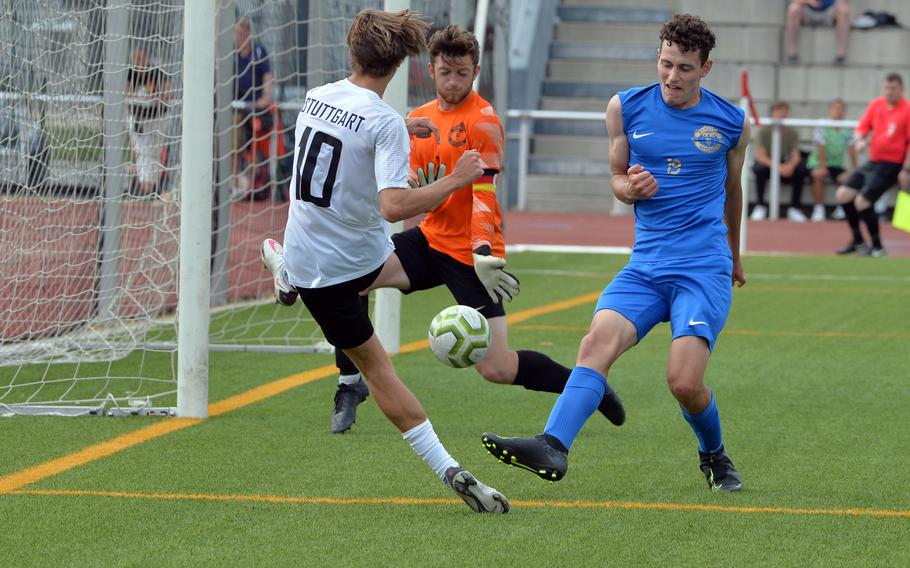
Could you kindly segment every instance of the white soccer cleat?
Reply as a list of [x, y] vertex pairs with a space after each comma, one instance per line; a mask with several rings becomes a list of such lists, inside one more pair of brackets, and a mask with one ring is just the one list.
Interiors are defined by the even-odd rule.
[[478, 513], [508, 513], [510, 509], [510, 504], [507, 498], [498, 491], [478, 481], [473, 475], [459, 467], [449, 467], [445, 473], [445, 484], [457, 495], [474, 511]]
[[282, 245], [273, 239], [268, 238], [263, 241], [261, 247], [261, 257], [263, 264], [273, 274], [275, 302], [287, 306], [293, 305], [297, 301], [298, 293], [288, 280], [287, 273], [285, 269], [283, 256], [284, 252]]

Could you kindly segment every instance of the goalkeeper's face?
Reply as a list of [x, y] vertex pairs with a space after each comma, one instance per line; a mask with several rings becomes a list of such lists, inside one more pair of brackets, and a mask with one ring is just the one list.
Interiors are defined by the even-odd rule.
[[438, 54], [429, 65], [429, 73], [434, 82], [437, 96], [450, 105], [457, 105], [469, 95], [472, 89], [472, 84], [480, 69], [479, 65], [474, 65], [470, 54], [458, 57], [444, 57]]
[[658, 52], [658, 72], [662, 95], [664, 100], [669, 106], [682, 109], [692, 107], [700, 101], [700, 81], [708, 74], [713, 62], [709, 60], [702, 64], [699, 50], [681, 51], [678, 46], [668, 41], [664, 41]]

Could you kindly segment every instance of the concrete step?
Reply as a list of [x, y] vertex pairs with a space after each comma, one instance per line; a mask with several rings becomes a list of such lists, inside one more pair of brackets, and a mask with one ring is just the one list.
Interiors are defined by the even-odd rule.
[[607, 132], [605, 122], [605, 107], [599, 110], [604, 113], [603, 118], [598, 120], [582, 121], [550, 120], [538, 120], [534, 122], [534, 129], [535, 136], [540, 135], [565, 136], [578, 137], [607, 137]]
[[[729, 24], [711, 26], [716, 38], [716, 46], [709, 56], [716, 61], [728, 62], [769, 63], [775, 64], [781, 61], [781, 47], [782, 27], [756, 27]], [[740, 3], [730, 1], [731, 5]], [[767, 2], [758, 2], [763, 5]]]
[[574, 82], [552, 81], [548, 80], [543, 83], [542, 92], [543, 96], [564, 97], [576, 97], [602, 99], [609, 100], [612, 96], [621, 91], [631, 88], [636, 85], [629, 83], [610, 83], [588, 82]]
[[533, 155], [558, 156], [562, 155], [575, 158], [607, 160], [609, 153], [609, 144], [605, 131], [604, 135], [599, 137], [581, 136], [547, 135], [536, 135], [533, 139]]
[[638, 85], [645, 85], [657, 80], [656, 59], [649, 61], [635, 61], [631, 62], [623, 61], [596, 60], [550, 59], [548, 65], [548, 79], [555, 81], [617, 81]]
[[592, 160], [588, 158], [571, 158], [563, 155], [547, 156], [534, 154], [529, 157], [528, 174], [551, 175], [560, 175], [590, 177], [609, 176], [611, 172], [609, 164], [602, 160]]
[[593, 43], [575, 43], [555, 42], [551, 45], [550, 58], [571, 59], [604, 59], [623, 60], [654, 61], [656, 57], [655, 46], [651, 43], [633, 43], [615, 44]]
[[[870, 30], [854, 30], [850, 32], [847, 56], [848, 69], [860, 70], [870, 66], [890, 70], [894, 68], [907, 69], [910, 63], [906, 54], [910, 51], [910, 33], [905, 29], [881, 28]], [[801, 64], [828, 66], [832, 64], [836, 47], [835, 31], [831, 28], [816, 28], [803, 26], [800, 31], [798, 49]], [[781, 39], [781, 53], [783, 53], [783, 44]], [[910, 25], [910, 19], [903, 24]]]
[[554, 39], [559, 42], [572, 43], [604, 43], [651, 42], [655, 51], [659, 45], [660, 24], [601, 23], [589, 22], [561, 22], [556, 26]]
[[605, 112], [609, 99], [580, 98], [576, 97], [555, 97], [545, 96], [541, 98], [541, 109], [548, 110], [588, 111], [593, 112]]
[[531, 211], [590, 212], [600, 212], [613, 213], [615, 199], [612, 194], [608, 177], [593, 178], [589, 177], [538, 175], [530, 175], [528, 179], [526, 202], [526, 208]]
[[564, 21], [613, 23], [621, 22], [628, 23], [647, 23], [662, 24], [672, 16], [672, 9], [651, 7], [593, 5], [561, 5], [558, 9], [558, 17]]
[[746, 1], [716, 0], [678, 0], [676, 9], [680, 13], [689, 13], [697, 15], [706, 21], [714, 29], [714, 24], [726, 23], [731, 24], [744, 24], [751, 27], [760, 26], [776, 26], [781, 29], [784, 24], [787, 2], [772, 0]]
[[675, 9], [678, 0], [644, 0], [637, 2], [630, 0], [561, 0], [563, 5], [605, 6], [610, 6], [616, 8], [647, 8], [669, 10]]

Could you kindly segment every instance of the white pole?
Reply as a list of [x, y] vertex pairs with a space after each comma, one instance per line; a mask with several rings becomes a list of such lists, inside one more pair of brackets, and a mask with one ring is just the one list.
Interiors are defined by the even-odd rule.
[[196, 0], [186, 3], [184, 15], [185, 38], [183, 56], [183, 113], [181, 147], [180, 238], [178, 296], [178, 369], [177, 414], [182, 417], [205, 418], [208, 414], [208, 358], [210, 286], [213, 144], [215, 49], [215, 0]]
[[[484, 50], [484, 44], [485, 40], [489, 5], [489, 0], [478, 0], [475, 16], [474, 28], [473, 32], [479, 44], [479, 62], [481, 61]], [[480, 73], [473, 82], [473, 90], [477, 90], [479, 85]]]
[[772, 128], [771, 151], [770, 184], [769, 209], [769, 218], [776, 221], [779, 217], [780, 191], [780, 170], [781, 148], [781, 123], [775, 119]]
[[530, 146], [531, 124], [532, 119], [525, 115], [520, 118], [519, 133], [519, 150], [518, 179], [517, 188], [518, 192], [517, 199], [517, 206], [518, 210], [525, 210], [527, 203], [527, 191], [528, 165]]
[[[401, 293], [397, 289], [389, 288], [380, 288], [375, 292], [374, 321], [376, 333], [386, 351], [390, 353], [398, 353], [400, 349], [400, 327]], [[385, 91], [384, 100], [403, 115], [407, 113], [407, 89], [409, 61], [406, 57]], [[410, 4], [409, 0], [385, 0], [384, 11], [395, 12], [409, 9]], [[400, 222], [390, 224], [390, 230], [393, 234], [402, 230], [404, 225]]]
[[[747, 226], [749, 197], [750, 190], [753, 154], [751, 140], [746, 149], [741, 175], [742, 205], [739, 250], [740, 254], [745, 253], [747, 249], [748, 224]], [[740, 101], [740, 106], [744, 111], [746, 120], [749, 121], [751, 115], [747, 97], [742, 97]]]

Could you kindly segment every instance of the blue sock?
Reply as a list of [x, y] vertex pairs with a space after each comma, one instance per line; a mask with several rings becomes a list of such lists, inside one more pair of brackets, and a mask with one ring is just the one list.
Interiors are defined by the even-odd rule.
[[572, 370], [563, 392], [557, 400], [550, 414], [544, 433], [553, 436], [559, 440], [568, 450], [584, 424], [597, 408], [603, 397], [607, 384], [605, 377], [595, 370], [587, 367], [577, 366]]
[[704, 453], [712, 453], [717, 451], [723, 446], [721, 426], [718, 411], [713, 392], [712, 392], [710, 401], [707, 407], [700, 413], [696, 415], [690, 414], [681, 406], [679, 407], [684, 418], [689, 424], [697, 437], [700, 451]]

